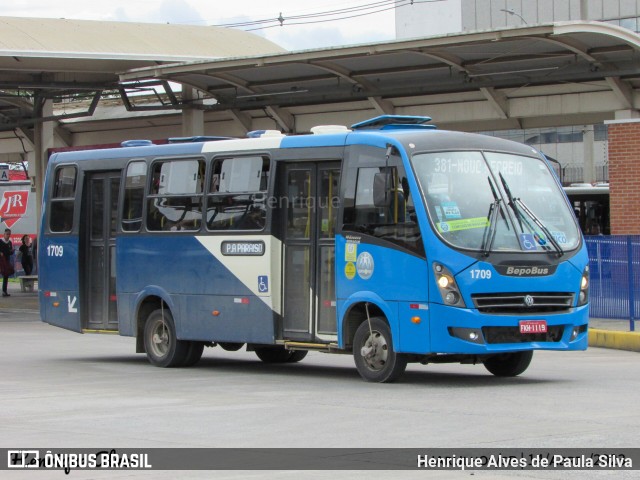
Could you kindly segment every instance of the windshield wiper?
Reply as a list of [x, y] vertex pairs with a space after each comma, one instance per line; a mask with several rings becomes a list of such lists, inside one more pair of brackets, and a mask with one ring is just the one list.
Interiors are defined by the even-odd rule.
[[[506, 181], [501, 172], [499, 174], [502, 184], [509, 200], [508, 204], [514, 212], [518, 221], [522, 231], [524, 232], [522, 220], [526, 223], [530, 231], [537, 235], [536, 229], [531, 224], [522, 211], [524, 211], [533, 221], [543, 233], [557, 252], [559, 257], [563, 255], [564, 251], [544, 224], [527, 206], [520, 198], [514, 198]], [[544, 247], [546, 245], [538, 241], [539, 244]]]
[[563, 255], [564, 251], [558, 243], [555, 238], [544, 224], [527, 206], [520, 198], [514, 199], [520, 207], [534, 222], [543, 232], [549, 241], [556, 250], [559, 257]]
[[523, 232], [524, 230], [522, 220], [523, 214], [520, 212], [508, 185], [501, 172], [499, 176], [506, 194], [509, 201], [508, 205], [511, 207], [515, 214], [520, 227]]
[[488, 223], [483, 234], [481, 249], [484, 256], [487, 257], [489, 256], [494, 241], [497, 228], [496, 227], [496, 218], [500, 203], [501, 199], [497, 199], [490, 204], [489, 211], [487, 215]]
[[500, 204], [502, 200], [498, 196], [492, 181], [490, 177], [487, 178], [495, 201], [490, 204], [488, 215], [487, 213], [488, 224], [485, 228], [483, 235], [481, 249], [484, 256], [488, 257], [495, 239], [497, 228], [497, 224], [496, 219], [498, 211], [499, 211], [509, 230], [509, 226], [504, 213]]

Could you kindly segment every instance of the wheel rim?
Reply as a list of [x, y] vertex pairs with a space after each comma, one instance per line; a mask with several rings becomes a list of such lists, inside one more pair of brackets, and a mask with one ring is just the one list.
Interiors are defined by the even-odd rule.
[[168, 326], [163, 319], [157, 319], [154, 323], [151, 333], [151, 350], [155, 357], [164, 357], [169, 352], [170, 346], [170, 336]]
[[371, 371], [379, 371], [383, 369], [387, 362], [389, 354], [389, 348], [386, 337], [374, 329], [365, 340], [361, 349], [361, 354], [365, 364]]

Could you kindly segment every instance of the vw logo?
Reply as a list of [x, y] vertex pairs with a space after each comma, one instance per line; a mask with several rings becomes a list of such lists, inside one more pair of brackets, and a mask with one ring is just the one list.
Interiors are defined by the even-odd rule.
[[524, 301], [526, 305], [526, 306], [531, 307], [534, 305], [534, 299], [531, 295], [527, 295], [524, 297]]

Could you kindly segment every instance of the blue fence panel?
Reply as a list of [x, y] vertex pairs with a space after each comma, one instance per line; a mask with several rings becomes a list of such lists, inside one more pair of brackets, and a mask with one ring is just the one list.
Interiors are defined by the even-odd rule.
[[590, 262], [590, 316], [595, 318], [628, 319], [633, 330], [633, 322], [640, 313], [640, 235], [624, 236], [620, 234], [610, 236], [585, 236]]

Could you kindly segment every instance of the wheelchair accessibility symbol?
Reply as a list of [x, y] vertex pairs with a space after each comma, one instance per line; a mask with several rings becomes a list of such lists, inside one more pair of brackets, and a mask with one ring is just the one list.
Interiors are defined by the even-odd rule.
[[537, 250], [537, 247], [535, 239], [533, 234], [525, 233], [521, 234], [520, 233], [520, 238], [519, 238], [522, 249], [526, 251], [530, 251]]
[[264, 293], [268, 292], [269, 288], [268, 285], [268, 276], [264, 275], [266, 276], [258, 276], [258, 290], [260, 293]]

